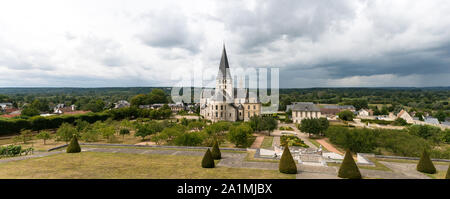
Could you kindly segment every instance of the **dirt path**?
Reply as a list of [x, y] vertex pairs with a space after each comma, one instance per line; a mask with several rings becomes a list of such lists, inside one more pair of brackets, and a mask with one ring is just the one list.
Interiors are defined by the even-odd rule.
[[254, 142], [253, 143], [250, 148], [257, 149], [255, 148], [260, 148], [264, 139], [265, 136], [263, 135], [258, 135]]
[[343, 153], [338, 150], [332, 145], [329, 143], [324, 139], [317, 139], [316, 141], [320, 144], [327, 150], [331, 152], [338, 153], [336, 154], [344, 155]]

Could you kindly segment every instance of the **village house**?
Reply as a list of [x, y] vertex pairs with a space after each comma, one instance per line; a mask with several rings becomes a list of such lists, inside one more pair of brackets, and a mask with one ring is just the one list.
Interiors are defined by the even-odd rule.
[[358, 116], [367, 117], [367, 116], [371, 116], [373, 115], [373, 111], [369, 109], [362, 109], [358, 111]]
[[294, 123], [301, 123], [302, 118], [303, 119], [310, 118], [318, 118], [322, 117], [322, 115], [320, 109], [316, 105], [311, 102], [294, 102], [291, 107], [292, 113], [292, 119]]
[[117, 109], [120, 108], [129, 107], [130, 105], [130, 103], [128, 101], [124, 100], [120, 100], [116, 103], [114, 103], [115, 107], [113, 108]]
[[409, 113], [403, 109], [397, 114], [397, 118], [401, 118], [405, 120], [406, 122], [411, 124], [415, 122], [414, 121], [413, 117], [411, 117]]
[[336, 115], [340, 112], [344, 110], [348, 110], [352, 112], [355, 112], [356, 110], [354, 106], [352, 105], [324, 105], [320, 108], [320, 112], [325, 115]]

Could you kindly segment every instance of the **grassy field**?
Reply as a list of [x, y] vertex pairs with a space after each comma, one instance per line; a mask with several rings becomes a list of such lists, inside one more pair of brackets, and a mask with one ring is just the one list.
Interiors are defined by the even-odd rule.
[[246, 169], [236, 168], [219, 167], [211, 169], [205, 169], [200, 166], [202, 157], [198, 156], [179, 156], [152, 154], [131, 154], [109, 153], [83, 152], [82, 153], [72, 154], [65, 153], [44, 157], [11, 162], [0, 164], [0, 178], [62, 178], [75, 179], [118, 178], [122, 179], [127, 178], [171, 178], [183, 179], [214, 178], [220, 179], [225, 178], [248, 178], [253, 179], [270, 178], [279, 178], [288, 179], [295, 178], [295, 175], [282, 174], [275, 170]]
[[272, 136], [265, 136], [260, 148], [269, 149], [273, 148], [272, 147], [272, 145], [274, 137]]

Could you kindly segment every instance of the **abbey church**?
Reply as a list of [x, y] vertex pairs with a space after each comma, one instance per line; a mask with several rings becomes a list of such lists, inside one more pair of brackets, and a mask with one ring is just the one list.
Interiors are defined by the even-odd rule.
[[204, 118], [214, 122], [221, 121], [248, 121], [253, 116], [261, 114], [261, 104], [256, 94], [250, 96], [249, 89], [243, 88], [242, 79], [238, 88], [233, 88], [233, 83], [230, 72], [228, 60], [225, 48], [224, 46], [217, 76], [215, 89], [213, 93], [208, 93], [211, 91], [205, 90], [201, 93], [200, 104], [200, 113]]

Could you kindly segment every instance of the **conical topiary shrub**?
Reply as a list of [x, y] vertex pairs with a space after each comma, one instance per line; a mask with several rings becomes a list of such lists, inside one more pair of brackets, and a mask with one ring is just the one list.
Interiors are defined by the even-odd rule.
[[217, 160], [221, 159], [221, 153], [219, 148], [218, 143], [216, 140], [215, 142], [212, 149], [211, 154], [212, 154], [212, 158], [215, 160]]
[[214, 158], [213, 160], [211, 152], [208, 148], [202, 160], [202, 167], [205, 168], [213, 168], [215, 167], [214, 162]]
[[281, 173], [292, 174], [297, 174], [297, 169], [296, 164], [293, 158], [287, 145], [286, 145], [283, 152], [282, 156], [279, 163], [279, 170]]
[[77, 153], [81, 152], [81, 149], [77, 139], [77, 136], [75, 135], [74, 134], [73, 138], [72, 138], [70, 143], [67, 148], [66, 152], [69, 153]]
[[417, 165], [417, 171], [419, 171], [425, 173], [432, 174], [436, 173], [436, 169], [431, 160], [426, 150], [424, 150], [420, 159], [419, 163]]
[[352, 156], [352, 154], [348, 149], [347, 151], [344, 158], [339, 170], [338, 175], [338, 177], [342, 178], [355, 179], [361, 179], [362, 177], [360, 172]]
[[450, 165], [449, 165], [445, 178], [446, 179], [450, 179]]

